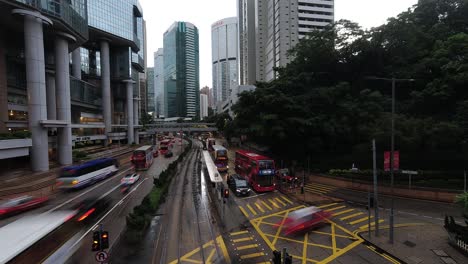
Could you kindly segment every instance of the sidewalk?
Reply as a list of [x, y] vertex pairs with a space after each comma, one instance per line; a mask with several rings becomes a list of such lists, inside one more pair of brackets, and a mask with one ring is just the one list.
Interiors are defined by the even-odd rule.
[[399, 258], [409, 264], [430, 263], [436, 263], [459, 264], [468, 262], [468, 258], [453, 247], [448, 244], [447, 233], [441, 225], [426, 224], [420, 225], [394, 228], [394, 244], [389, 244], [389, 229], [380, 229], [379, 237], [375, 237], [375, 231], [372, 232], [370, 239], [367, 231], [360, 234], [363, 239], [371, 243], [385, 251]]

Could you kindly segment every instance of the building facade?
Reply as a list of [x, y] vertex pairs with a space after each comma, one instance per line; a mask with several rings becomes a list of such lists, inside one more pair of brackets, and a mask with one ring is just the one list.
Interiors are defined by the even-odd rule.
[[208, 99], [208, 107], [212, 107], [212, 109], [214, 104], [213, 101], [213, 89], [208, 87], [209, 86], [206, 86], [201, 89], [200, 90], [200, 94], [204, 94], [207, 95]]
[[147, 92], [148, 90], [147, 97], [148, 102], [147, 104], [147, 108], [148, 114], [153, 115], [151, 116], [156, 117], [157, 95], [156, 97], [155, 88], [155, 83], [154, 68], [152, 67], [148, 67], [146, 72], [147, 76]]
[[197, 27], [190, 23], [186, 22], [175, 22], [164, 34], [164, 67], [163, 71], [164, 77], [164, 83], [165, 117], [174, 117], [191, 118], [195, 119], [199, 118], [199, 46], [198, 31]]
[[229, 98], [230, 92], [234, 87], [238, 85], [238, 43], [237, 39], [238, 35], [237, 22], [237, 17], [232, 17], [219, 20], [212, 24], [211, 28], [212, 44], [212, 71], [214, 102], [220, 102]]
[[200, 94], [200, 120], [202, 120], [206, 117], [208, 116], [208, 96], [205, 94]]
[[[30, 156], [32, 171], [48, 171], [50, 158], [63, 165], [73, 163], [72, 148], [74, 144], [82, 140], [101, 141], [107, 144], [115, 140], [125, 139], [130, 143], [134, 141], [134, 95], [139, 98], [138, 73], [144, 72], [144, 59], [139, 53], [141, 49], [140, 43], [144, 40], [142, 10], [137, 0], [95, 1], [78, 0], [72, 1], [28, 1], [0, 0], [0, 132], [30, 131], [31, 135], [30, 146], [13, 144], [7, 149], [0, 147], [0, 159], [7, 159], [21, 156]], [[117, 138], [113, 132], [113, 124], [122, 124], [125, 134]]]
[[238, 28], [239, 62], [239, 83], [243, 85], [255, 84], [256, 80], [256, 5], [255, 0], [238, 0]]
[[166, 109], [165, 104], [165, 100], [164, 77], [164, 52], [163, 48], [159, 48], [154, 54], [154, 80], [156, 100], [156, 117], [160, 118], [166, 116], [165, 111]]

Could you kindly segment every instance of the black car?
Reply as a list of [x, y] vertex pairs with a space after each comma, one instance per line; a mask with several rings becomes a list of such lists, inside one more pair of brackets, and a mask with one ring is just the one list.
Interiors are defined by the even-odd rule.
[[173, 156], [173, 152], [169, 150], [169, 151], [166, 152], [165, 157], [168, 158]]
[[236, 196], [242, 196], [240, 195], [247, 196], [250, 194], [250, 189], [246, 180], [240, 176], [236, 174], [232, 174], [234, 175], [230, 175], [228, 179], [228, 183], [229, 187]]

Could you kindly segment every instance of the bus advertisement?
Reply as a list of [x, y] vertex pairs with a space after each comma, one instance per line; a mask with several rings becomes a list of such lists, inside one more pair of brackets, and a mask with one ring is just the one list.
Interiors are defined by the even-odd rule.
[[249, 183], [253, 189], [257, 192], [265, 192], [274, 191], [276, 186], [274, 182], [275, 172], [275, 167], [274, 160], [270, 158], [251, 152], [244, 150], [237, 150], [235, 156], [235, 169], [236, 173], [244, 177]]
[[168, 150], [171, 145], [171, 140], [167, 139], [165, 139], [160, 142], [160, 144], [159, 151], [161, 155], [165, 155], [168, 151]]
[[215, 139], [213, 138], [208, 138], [207, 141], [207, 145], [208, 151], [212, 152], [213, 151], [214, 151], [213, 147], [216, 143]]
[[153, 146], [147, 145], [134, 150], [133, 154], [131, 158], [132, 163], [136, 171], [137, 170], [147, 170], [152, 164], [154, 158], [153, 153]]
[[212, 152], [211, 153], [212, 158], [216, 167], [217, 167], [218, 172], [227, 172], [228, 170], [228, 157], [226, 148], [222, 147], [224, 146], [216, 145], [211, 146], [213, 147], [214, 151]]

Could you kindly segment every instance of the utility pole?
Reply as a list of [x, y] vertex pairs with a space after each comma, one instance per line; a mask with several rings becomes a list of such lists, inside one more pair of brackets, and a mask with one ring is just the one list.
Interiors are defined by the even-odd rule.
[[391, 125], [391, 152], [390, 162], [391, 184], [391, 199], [390, 220], [390, 232], [389, 239], [391, 244], [393, 244], [394, 240], [394, 125], [395, 103], [395, 78], [392, 78], [392, 104]]
[[378, 186], [377, 181], [376, 154], [376, 148], [375, 139], [372, 140], [373, 156], [373, 169], [374, 189], [374, 207], [375, 213], [374, 211], [375, 219], [375, 236], [378, 237], [379, 235], [379, 217], [378, 219], [379, 214], [378, 209], [379, 211], [378, 204]]

